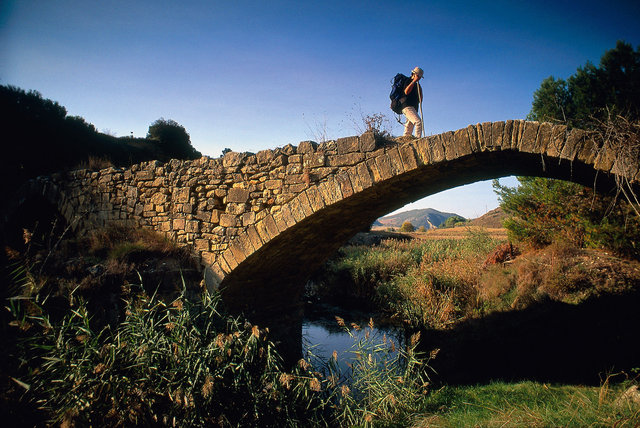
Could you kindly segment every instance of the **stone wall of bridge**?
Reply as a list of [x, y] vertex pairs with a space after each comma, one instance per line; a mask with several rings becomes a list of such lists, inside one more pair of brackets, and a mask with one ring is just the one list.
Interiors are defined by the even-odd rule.
[[597, 179], [599, 191], [612, 188], [618, 178], [636, 186], [640, 177], [637, 159], [623, 159], [587, 132], [547, 123], [510, 120], [472, 125], [458, 130], [419, 139], [377, 140], [371, 132], [320, 144], [308, 141], [256, 153], [229, 153], [218, 159], [204, 158], [191, 161], [149, 162], [126, 168], [109, 168], [98, 171], [81, 170], [39, 178], [30, 182], [24, 193], [25, 198], [37, 194], [43, 196], [79, 231], [110, 224], [132, 225], [152, 228], [183, 245], [189, 245], [205, 267], [205, 278], [211, 287], [223, 286], [230, 301], [235, 302], [238, 310], [246, 311], [260, 305], [276, 309], [284, 300], [294, 302], [301, 293], [300, 282], [351, 236], [371, 224], [376, 218], [422, 197], [463, 184], [510, 175], [533, 175], [566, 179], [593, 186]]

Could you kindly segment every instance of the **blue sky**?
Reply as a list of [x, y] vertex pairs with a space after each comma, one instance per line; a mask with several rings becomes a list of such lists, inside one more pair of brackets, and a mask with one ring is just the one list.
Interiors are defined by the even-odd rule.
[[[196, 149], [215, 158], [226, 148], [253, 152], [325, 137], [336, 138], [360, 133], [362, 114], [385, 113], [390, 119], [390, 131], [395, 135], [402, 133], [389, 108], [390, 79], [398, 72], [408, 73], [416, 64], [425, 70], [423, 110], [427, 134], [435, 134], [481, 122], [524, 118], [531, 108], [532, 94], [547, 76], [567, 78], [588, 61], [597, 63], [605, 50], [613, 48], [618, 39], [640, 46], [640, 2], [593, 1], [543, 1], [331, 1], [150, 1], [3, 0], [0, 4], [0, 84], [35, 90], [65, 106], [71, 115], [80, 115], [100, 130], [120, 136], [144, 137], [150, 124], [158, 118], [173, 119], [186, 128]], [[489, 181], [447, 191], [404, 208], [429, 207], [474, 218], [498, 206]]]

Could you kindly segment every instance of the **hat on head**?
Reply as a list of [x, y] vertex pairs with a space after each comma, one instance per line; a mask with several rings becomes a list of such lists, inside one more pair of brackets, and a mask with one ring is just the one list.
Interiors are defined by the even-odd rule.
[[417, 67], [416, 67], [412, 70], [412, 74], [416, 74], [421, 77], [423, 77], [424, 73], [424, 72], [421, 68]]

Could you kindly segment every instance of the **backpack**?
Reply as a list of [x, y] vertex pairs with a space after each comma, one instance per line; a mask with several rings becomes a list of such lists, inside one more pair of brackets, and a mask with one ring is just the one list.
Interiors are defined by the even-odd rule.
[[390, 95], [391, 103], [390, 108], [397, 114], [402, 114], [402, 106], [406, 98], [404, 92], [407, 82], [410, 78], [401, 73], [397, 73], [393, 79], [392, 84], [392, 89]]

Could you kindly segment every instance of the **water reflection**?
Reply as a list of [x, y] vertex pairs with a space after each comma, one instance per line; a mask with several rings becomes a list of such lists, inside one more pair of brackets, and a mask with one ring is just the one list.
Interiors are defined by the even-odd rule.
[[[369, 343], [387, 347], [391, 351], [388, 357], [392, 358], [396, 357], [398, 351], [404, 343], [404, 331], [399, 327], [387, 324], [378, 326], [374, 321], [373, 328], [369, 327], [370, 320], [362, 320], [358, 323], [346, 321], [349, 332], [343, 327], [339, 326], [335, 318], [327, 314], [321, 317], [316, 316], [312, 319], [307, 318], [303, 320], [302, 329], [302, 337], [303, 355], [307, 356], [312, 355], [318, 358], [321, 362], [325, 362], [332, 358], [334, 351], [337, 353], [339, 370], [344, 374], [348, 374], [350, 370], [349, 365], [356, 357], [355, 353], [358, 343], [364, 341], [369, 341]], [[360, 328], [353, 328], [352, 323], [358, 326]]]

